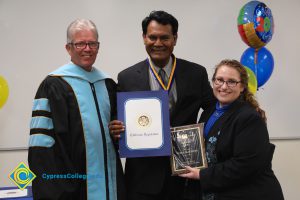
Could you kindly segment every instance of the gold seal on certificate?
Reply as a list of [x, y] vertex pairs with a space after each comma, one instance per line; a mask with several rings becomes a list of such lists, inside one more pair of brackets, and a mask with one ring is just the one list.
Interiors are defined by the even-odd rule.
[[197, 124], [184, 126], [176, 127], [171, 128], [172, 141], [172, 145], [171, 166], [173, 175], [184, 173], [186, 172], [185, 166], [189, 166], [193, 168], [199, 168], [199, 169], [207, 167], [204, 144], [203, 133], [203, 123]]
[[144, 114], [141, 115], [140, 114], [137, 120], [138, 124], [142, 127], [146, 127], [150, 125], [151, 123], [151, 119], [150, 115]]

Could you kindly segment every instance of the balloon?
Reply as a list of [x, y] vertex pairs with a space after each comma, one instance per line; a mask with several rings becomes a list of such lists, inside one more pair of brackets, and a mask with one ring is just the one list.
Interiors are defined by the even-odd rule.
[[9, 93], [9, 88], [7, 83], [5, 79], [1, 76], [0, 77], [0, 108], [6, 103]]
[[256, 93], [257, 89], [257, 80], [255, 75], [253, 71], [249, 68], [245, 66], [244, 66], [247, 72], [248, 76], [248, 88], [250, 92], [254, 95]]
[[272, 38], [274, 31], [274, 23], [272, 13], [270, 9], [263, 3], [258, 1], [251, 1], [243, 6], [240, 11], [238, 18], [238, 30], [243, 41], [249, 46], [257, 49], [262, 47], [266, 45]]
[[264, 47], [258, 50], [257, 50], [253, 48], [249, 48], [245, 51], [241, 57], [241, 62], [243, 65], [248, 67], [255, 73], [258, 84], [258, 87], [260, 87], [266, 83], [270, 77], [273, 71], [274, 65], [274, 60], [272, 54]]

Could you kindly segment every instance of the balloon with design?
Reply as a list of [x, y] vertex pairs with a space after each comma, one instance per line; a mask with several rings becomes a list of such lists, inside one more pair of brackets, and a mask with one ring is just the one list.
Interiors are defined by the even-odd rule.
[[244, 5], [241, 9], [238, 18], [238, 30], [241, 37], [244, 42], [249, 46], [257, 49], [262, 47], [266, 45], [272, 38], [274, 31], [274, 22], [271, 10], [264, 3], [257, 1], [251, 1]]

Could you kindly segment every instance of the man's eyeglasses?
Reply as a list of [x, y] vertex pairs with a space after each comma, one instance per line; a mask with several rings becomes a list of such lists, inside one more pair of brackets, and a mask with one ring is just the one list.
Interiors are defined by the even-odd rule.
[[220, 86], [222, 86], [225, 82], [227, 85], [227, 86], [231, 88], [236, 86], [237, 84], [241, 82], [241, 81], [230, 80], [226, 81], [220, 78], [214, 78], [213, 81], [215, 85]]
[[101, 43], [98, 42], [79, 42], [75, 43], [70, 43], [68, 44], [74, 45], [76, 49], [85, 49], [87, 46], [88, 45], [90, 49], [97, 49], [99, 48], [99, 44]]

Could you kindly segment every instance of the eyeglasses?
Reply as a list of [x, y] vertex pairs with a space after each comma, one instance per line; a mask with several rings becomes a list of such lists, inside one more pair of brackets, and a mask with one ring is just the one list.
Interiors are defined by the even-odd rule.
[[214, 84], [218, 85], [216, 86], [222, 86], [225, 82], [227, 85], [227, 86], [231, 88], [236, 86], [237, 84], [241, 82], [241, 81], [230, 80], [226, 81], [220, 78], [214, 78], [213, 80]]
[[87, 46], [88, 45], [90, 49], [97, 49], [99, 48], [99, 44], [101, 43], [98, 42], [79, 42], [75, 43], [70, 43], [68, 44], [74, 45], [76, 49], [85, 49]]

